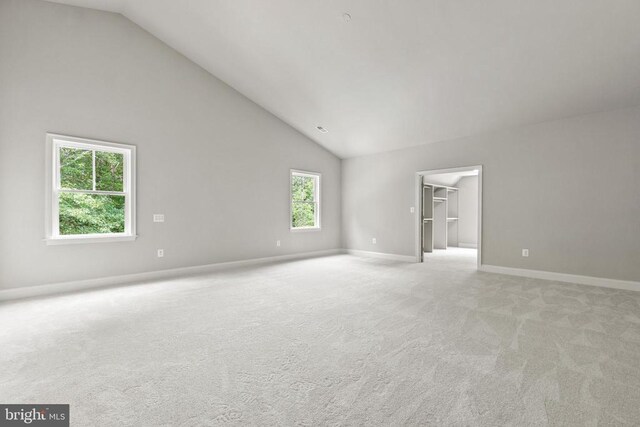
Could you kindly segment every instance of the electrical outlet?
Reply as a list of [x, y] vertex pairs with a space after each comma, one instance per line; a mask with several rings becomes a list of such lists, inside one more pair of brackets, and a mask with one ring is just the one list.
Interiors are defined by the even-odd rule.
[[415, 213], [415, 207], [410, 207], [410, 213]]
[[281, 246], [281, 241], [279, 240], [276, 241], [276, 246], [279, 247]]
[[528, 257], [529, 255], [529, 249], [522, 249], [522, 256], [524, 257]]
[[164, 250], [162, 249], [158, 249], [157, 252], [157, 257], [160, 258], [164, 257]]
[[376, 237], [372, 238], [372, 244], [376, 244], [377, 243], [377, 239], [375, 238]]
[[165, 221], [165, 217], [164, 214], [153, 214], [153, 222], [163, 222]]

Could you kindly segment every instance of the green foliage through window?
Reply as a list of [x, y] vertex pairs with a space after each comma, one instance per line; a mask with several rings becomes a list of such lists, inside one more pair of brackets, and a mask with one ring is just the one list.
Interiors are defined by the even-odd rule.
[[61, 235], [101, 234], [106, 233], [123, 233], [125, 229], [125, 196], [70, 193], [61, 192], [59, 196], [59, 222]]
[[60, 161], [60, 185], [62, 189], [93, 190], [93, 168], [92, 151], [65, 147], [61, 147], [59, 151]]
[[123, 192], [123, 154], [117, 153], [96, 151], [95, 154], [96, 180], [96, 190], [107, 191], [112, 191]]
[[[125, 231], [124, 161], [124, 155], [120, 153], [68, 147], [60, 147], [59, 151], [60, 173], [60, 188], [58, 196], [59, 216], [59, 235], [77, 235], [90, 234], [121, 233]], [[95, 191], [123, 194], [94, 194]]]
[[298, 175], [294, 174], [291, 181], [292, 209], [292, 213], [291, 223], [293, 228], [313, 227], [317, 226], [316, 221], [316, 214], [317, 204], [315, 192], [316, 192], [316, 185], [317, 177]]

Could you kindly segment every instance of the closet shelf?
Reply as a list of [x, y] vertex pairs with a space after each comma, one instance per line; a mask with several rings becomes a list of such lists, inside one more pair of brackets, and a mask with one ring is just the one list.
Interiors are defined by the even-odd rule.
[[430, 253], [437, 249], [445, 249], [450, 246], [457, 246], [458, 242], [458, 188], [433, 184], [423, 181], [422, 198], [421, 232], [422, 248], [424, 253]]

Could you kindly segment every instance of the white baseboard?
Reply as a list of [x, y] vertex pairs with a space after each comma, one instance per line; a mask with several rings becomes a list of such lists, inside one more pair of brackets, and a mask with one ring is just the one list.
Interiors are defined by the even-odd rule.
[[463, 248], [468, 248], [477, 249], [478, 245], [475, 243], [464, 243], [460, 242], [459, 244], [458, 242], [458, 247]]
[[108, 277], [24, 287], [0, 290], [0, 301], [4, 301], [49, 295], [132, 283], [165, 279], [180, 276], [203, 274], [229, 268], [292, 260], [333, 255], [345, 253], [343, 249], [333, 249], [320, 251], [307, 252], [278, 256], [235, 261], [163, 270]]
[[358, 250], [350, 249], [346, 249], [345, 252], [352, 255], [366, 257], [378, 258], [398, 261], [407, 262], [416, 262], [416, 256], [401, 255], [385, 253]]
[[611, 279], [552, 272], [538, 270], [534, 270], [504, 267], [484, 264], [480, 266], [480, 271], [516, 276], [556, 281], [573, 283], [593, 286], [636, 291], [640, 291], [640, 282]]
[[[63, 293], [140, 282], [165, 279], [181, 276], [204, 274], [230, 268], [317, 257], [335, 255], [345, 253], [357, 256], [377, 258], [413, 263], [417, 260], [412, 256], [348, 249], [332, 249], [326, 250], [227, 262], [124, 275], [75, 281], [0, 290], [0, 301], [5, 301]], [[534, 270], [505, 267], [483, 264], [478, 270], [485, 272], [548, 280], [574, 283], [586, 285], [636, 291], [640, 291], [640, 282], [611, 279]]]

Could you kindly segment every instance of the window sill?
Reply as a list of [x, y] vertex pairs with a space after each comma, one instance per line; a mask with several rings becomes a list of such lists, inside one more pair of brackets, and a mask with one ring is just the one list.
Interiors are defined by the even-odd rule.
[[321, 231], [321, 228], [319, 227], [301, 227], [297, 228], [290, 228], [290, 231], [293, 232], [308, 232]]
[[137, 235], [88, 235], [86, 236], [64, 236], [53, 238], [48, 238], [44, 240], [47, 245], [56, 245], [79, 244], [100, 243], [134, 241], [137, 237]]

